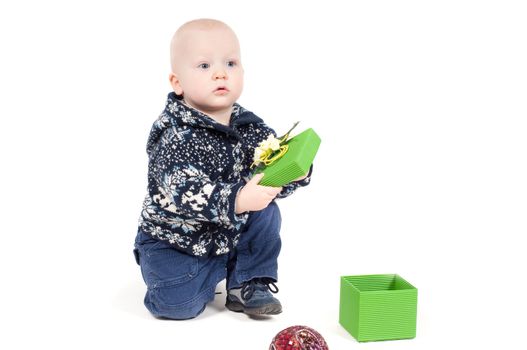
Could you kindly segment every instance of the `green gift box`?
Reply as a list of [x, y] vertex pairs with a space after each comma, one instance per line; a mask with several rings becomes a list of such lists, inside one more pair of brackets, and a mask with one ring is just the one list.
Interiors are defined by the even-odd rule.
[[304, 175], [309, 171], [319, 147], [321, 140], [314, 130], [310, 128], [293, 137], [287, 141], [288, 151], [279, 159], [262, 169], [259, 169], [256, 173], [264, 172], [264, 176], [259, 184], [265, 186], [279, 187], [285, 185], [298, 178]]
[[358, 342], [415, 338], [416, 332], [417, 300], [417, 289], [397, 274], [385, 274], [381, 275], [341, 276], [339, 322]]

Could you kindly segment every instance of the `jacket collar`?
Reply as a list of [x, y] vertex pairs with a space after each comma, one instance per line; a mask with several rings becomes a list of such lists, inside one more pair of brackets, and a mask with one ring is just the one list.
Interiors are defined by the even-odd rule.
[[198, 127], [212, 129], [240, 138], [240, 134], [234, 129], [238, 126], [254, 123], [263, 123], [263, 120], [236, 103], [234, 103], [229, 126], [219, 123], [207, 115], [197, 110], [182, 103], [181, 98], [172, 91], [168, 96], [165, 108], [165, 113], [178, 125], [189, 125], [193, 127]]

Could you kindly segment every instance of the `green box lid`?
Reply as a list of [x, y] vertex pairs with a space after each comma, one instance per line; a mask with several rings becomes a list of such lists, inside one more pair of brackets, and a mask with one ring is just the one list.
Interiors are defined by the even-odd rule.
[[283, 157], [279, 159], [272, 164], [262, 169], [257, 170], [255, 173], [259, 173], [263, 172], [265, 174], [259, 185], [278, 187], [285, 185], [298, 178], [306, 174], [309, 170], [312, 164], [321, 142], [320, 138], [312, 128], [306, 130], [290, 139], [287, 143], [289, 148]]

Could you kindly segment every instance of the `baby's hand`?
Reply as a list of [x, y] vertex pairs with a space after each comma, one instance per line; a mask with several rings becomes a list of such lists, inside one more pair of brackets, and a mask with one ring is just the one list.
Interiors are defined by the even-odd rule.
[[265, 174], [261, 173], [254, 176], [239, 192], [236, 199], [236, 208], [235, 213], [240, 214], [247, 211], [258, 211], [266, 208], [271, 201], [282, 191], [282, 187], [271, 187], [258, 185], [258, 184]]

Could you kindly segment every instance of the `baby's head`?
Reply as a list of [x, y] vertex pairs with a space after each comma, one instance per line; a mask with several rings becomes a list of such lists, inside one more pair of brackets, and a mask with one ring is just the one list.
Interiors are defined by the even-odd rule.
[[171, 46], [171, 64], [172, 72], [169, 77], [173, 89], [176, 94], [182, 96], [184, 102], [188, 105], [208, 114], [230, 110], [241, 94], [243, 87], [243, 68], [241, 62], [240, 47], [237, 37], [231, 28], [222, 22], [210, 19], [199, 19], [185, 23], [177, 30], [172, 39]]

